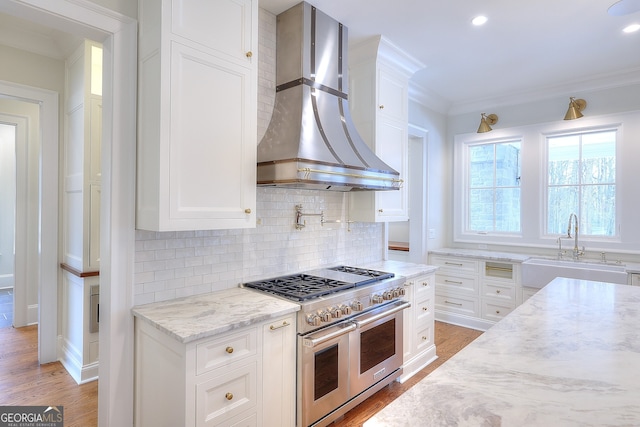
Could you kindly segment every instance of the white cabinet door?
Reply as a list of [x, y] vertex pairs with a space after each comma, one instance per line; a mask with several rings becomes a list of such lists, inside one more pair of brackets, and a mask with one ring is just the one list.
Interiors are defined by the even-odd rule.
[[264, 324], [263, 329], [263, 384], [262, 388], [263, 406], [263, 426], [295, 426], [296, 386], [296, 342], [295, 319], [293, 315]]
[[214, 2], [199, 0], [165, 0], [161, 2], [140, 0], [138, 174], [136, 228], [157, 231], [168, 231], [249, 228], [255, 226], [256, 182], [257, 57], [252, 49], [257, 43], [257, 2], [249, 0], [221, 0]]
[[375, 192], [376, 202], [376, 208], [375, 213], [377, 222], [408, 221], [408, 183], [406, 180], [406, 175], [408, 159], [408, 136], [407, 123], [401, 121], [389, 119], [383, 115], [377, 118], [376, 129], [376, 154], [381, 158], [390, 166], [400, 173], [401, 179], [405, 180], [400, 190], [394, 191], [379, 191]]

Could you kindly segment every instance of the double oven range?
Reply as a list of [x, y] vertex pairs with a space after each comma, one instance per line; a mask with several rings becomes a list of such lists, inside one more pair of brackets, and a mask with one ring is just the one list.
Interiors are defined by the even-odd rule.
[[297, 316], [297, 387], [298, 393], [297, 426], [323, 426], [330, 423], [402, 374], [403, 340], [403, 310], [411, 305], [404, 301], [404, 278], [390, 273], [346, 266], [339, 266], [261, 281], [246, 283], [242, 286], [262, 291], [299, 303], [301, 308]]

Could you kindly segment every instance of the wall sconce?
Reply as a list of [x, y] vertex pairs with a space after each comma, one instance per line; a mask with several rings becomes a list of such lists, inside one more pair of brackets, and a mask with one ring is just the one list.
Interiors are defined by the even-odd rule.
[[569, 107], [565, 116], [563, 120], [571, 120], [583, 117], [583, 114], [580, 112], [586, 108], [587, 102], [583, 99], [575, 99], [574, 97], [570, 97]]
[[492, 131], [492, 129], [489, 125], [493, 125], [498, 122], [498, 117], [496, 114], [492, 114], [486, 115], [486, 113], [481, 113], [481, 120], [477, 133], [483, 133], [487, 132]]

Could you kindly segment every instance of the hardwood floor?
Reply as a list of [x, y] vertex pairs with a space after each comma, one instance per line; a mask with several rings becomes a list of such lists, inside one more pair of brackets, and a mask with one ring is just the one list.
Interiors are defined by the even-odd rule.
[[438, 359], [402, 384], [394, 382], [385, 387], [363, 402], [345, 414], [343, 418], [334, 422], [330, 427], [359, 427], [372, 416], [398, 397], [404, 392], [422, 379], [471, 342], [483, 332], [436, 321], [435, 324], [435, 340]]
[[63, 405], [64, 427], [97, 427], [97, 410], [98, 380], [78, 386], [59, 361], [42, 365], [38, 365], [37, 352], [37, 325], [20, 328], [6, 327], [0, 329], [0, 406], [18, 406], [27, 405], [50, 406]]
[[[37, 358], [37, 325], [21, 328], [0, 328], [0, 406], [33, 405], [63, 405], [64, 411], [65, 427], [95, 427], [97, 423], [97, 410], [98, 380], [78, 386], [61, 364], [56, 362], [39, 366]], [[436, 321], [435, 330], [435, 337], [438, 359], [403, 384], [393, 382], [350, 411], [341, 419], [335, 422], [331, 427], [359, 427], [369, 418], [435, 369], [481, 334], [482, 332]]]

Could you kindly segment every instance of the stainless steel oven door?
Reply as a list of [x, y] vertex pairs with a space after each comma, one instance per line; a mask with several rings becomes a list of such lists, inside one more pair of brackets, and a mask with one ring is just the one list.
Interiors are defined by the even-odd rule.
[[385, 378], [394, 373], [399, 376], [401, 372], [397, 372], [403, 363], [403, 310], [410, 307], [410, 303], [403, 301], [397, 301], [355, 317], [353, 321], [356, 325], [356, 330], [351, 333], [350, 344], [350, 396], [355, 396]]
[[349, 399], [349, 335], [357, 326], [349, 321], [345, 321], [324, 329], [299, 337], [298, 354], [298, 389], [303, 394], [298, 403], [299, 426], [308, 426], [344, 403]]

